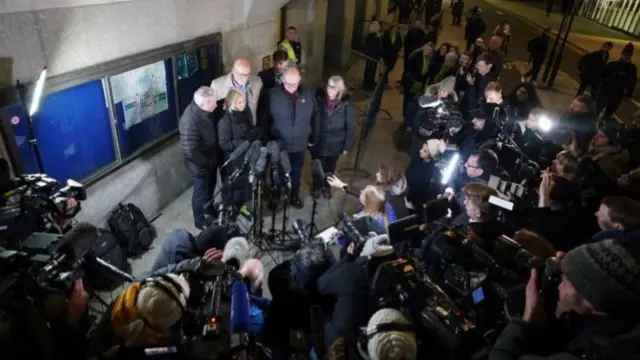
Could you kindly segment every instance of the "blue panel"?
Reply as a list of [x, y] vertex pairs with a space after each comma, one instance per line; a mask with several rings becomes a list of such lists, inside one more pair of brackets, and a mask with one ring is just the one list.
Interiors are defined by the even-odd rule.
[[[69, 179], [83, 179], [100, 169], [116, 161], [109, 116], [101, 80], [97, 80], [49, 95], [43, 98], [40, 110], [33, 118], [33, 126], [43, 163], [44, 172], [61, 181]], [[25, 139], [28, 129], [24, 111], [20, 105], [9, 106], [9, 116], [17, 116], [21, 119], [17, 125], [12, 121], [16, 140], [19, 146], [25, 172], [37, 172], [35, 159], [32, 150]]]
[[[191, 102], [195, 91], [202, 86], [209, 86], [213, 80], [217, 75], [217, 65], [220, 60], [217, 44], [201, 48], [193, 52], [186, 53], [178, 57], [178, 69], [180, 69], [178, 85], [178, 90], [179, 112], [181, 114]], [[194, 70], [194, 64], [199, 67]]]
[[177, 129], [178, 123], [175, 102], [175, 91], [173, 81], [173, 76], [172, 61], [169, 59], [164, 61], [166, 76], [166, 85], [167, 91], [168, 109], [157, 113], [126, 129], [125, 124], [125, 118], [122, 100], [114, 105], [116, 113], [120, 147], [123, 157], [127, 157], [145, 145], [160, 137]]

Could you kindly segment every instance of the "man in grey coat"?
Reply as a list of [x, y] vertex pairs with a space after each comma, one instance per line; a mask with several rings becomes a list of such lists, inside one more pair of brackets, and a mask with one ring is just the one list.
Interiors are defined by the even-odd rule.
[[218, 156], [217, 136], [212, 114], [217, 105], [217, 99], [213, 90], [206, 86], [198, 89], [194, 95], [193, 102], [187, 107], [182, 115], [179, 123], [180, 141], [181, 150], [188, 170], [191, 176], [193, 185], [192, 206], [195, 226], [200, 229], [204, 228], [205, 214], [204, 205], [212, 199], [217, 180], [216, 168]]
[[263, 85], [262, 80], [259, 76], [251, 74], [252, 70], [250, 60], [242, 59], [237, 59], [234, 63], [231, 73], [224, 75], [213, 80], [211, 87], [214, 91], [215, 95], [217, 99], [225, 99], [230, 89], [237, 89], [243, 93], [247, 106], [251, 112], [254, 125], [259, 125], [257, 119], [258, 103]]
[[314, 92], [300, 85], [301, 74], [298, 68], [292, 67], [285, 70], [283, 76], [282, 86], [276, 86], [269, 91], [269, 106], [273, 122], [273, 134], [280, 144], [280, 148], [288, 152], [292, 170], [291, 175], [291, 204], [297, 208], [302, 208], [303, 204], [299, 196], [301, 174], [304, 164], [307, 147], [312, 146], [317, 142], [319, 130], [318, 113]]

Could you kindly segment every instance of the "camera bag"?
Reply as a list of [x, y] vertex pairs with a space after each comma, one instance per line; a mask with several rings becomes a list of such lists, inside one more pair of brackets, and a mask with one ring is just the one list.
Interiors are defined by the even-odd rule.
[[129, 256], [133, 257], [137, 257], [143, 254], [149, 249], [154, 238], [154, 233], [150, 223], [141, 210], [135, 205], [131, 203], [125, 204], [118, 204], [116, 208], [111, 213], [107, 221], [109, 228], [120, 244], [126, 251]]

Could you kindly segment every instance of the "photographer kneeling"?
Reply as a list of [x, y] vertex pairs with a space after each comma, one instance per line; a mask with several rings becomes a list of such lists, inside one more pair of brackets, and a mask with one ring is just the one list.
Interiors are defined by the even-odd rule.
[[545, 302], [555, 299], [544, 299], [538, 284], [543, 274], [533, 269], [526, 290], [526, 302], [522, 319], [512, 319], [499, 338], [490, 353], [489, 360], [528, 359], [560, 359], [564, 360], [581, 359], [617, 360], [634, 359], [640, 354], [640, 319], [638, 307], [640, 300], [640, 248], [637, 243], [626, 241], [606, 240], [598, 243], [583, 245], [568, 252], [561, 262], [562, 280], [558, 287], [559, 297], [556, 311], [557, 323], [547, 323], [547, 316]]

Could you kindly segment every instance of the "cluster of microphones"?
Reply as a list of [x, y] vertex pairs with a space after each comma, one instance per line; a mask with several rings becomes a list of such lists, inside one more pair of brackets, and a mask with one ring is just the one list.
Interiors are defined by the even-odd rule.
[[238, 146], [230, 155], [228, 160], [222, 166], [222, 168], [234, 163], [236, 166], [233, 172], [226, 181], [232, 182], [236, 179], [248, 168], [249, 170], [249, 182], [253, 185], [257, 184], [262, 178], [269, 164], [269, 169], [271, 176], [272, 185], [285, 185], [289, 191], [291, 188], [291, 166], [289, 156], [286, 150], [281, 150], [277, 141], [270, 141], [263, 147], [261, 141], [257, 140], [253, 142], [245, 141]]

